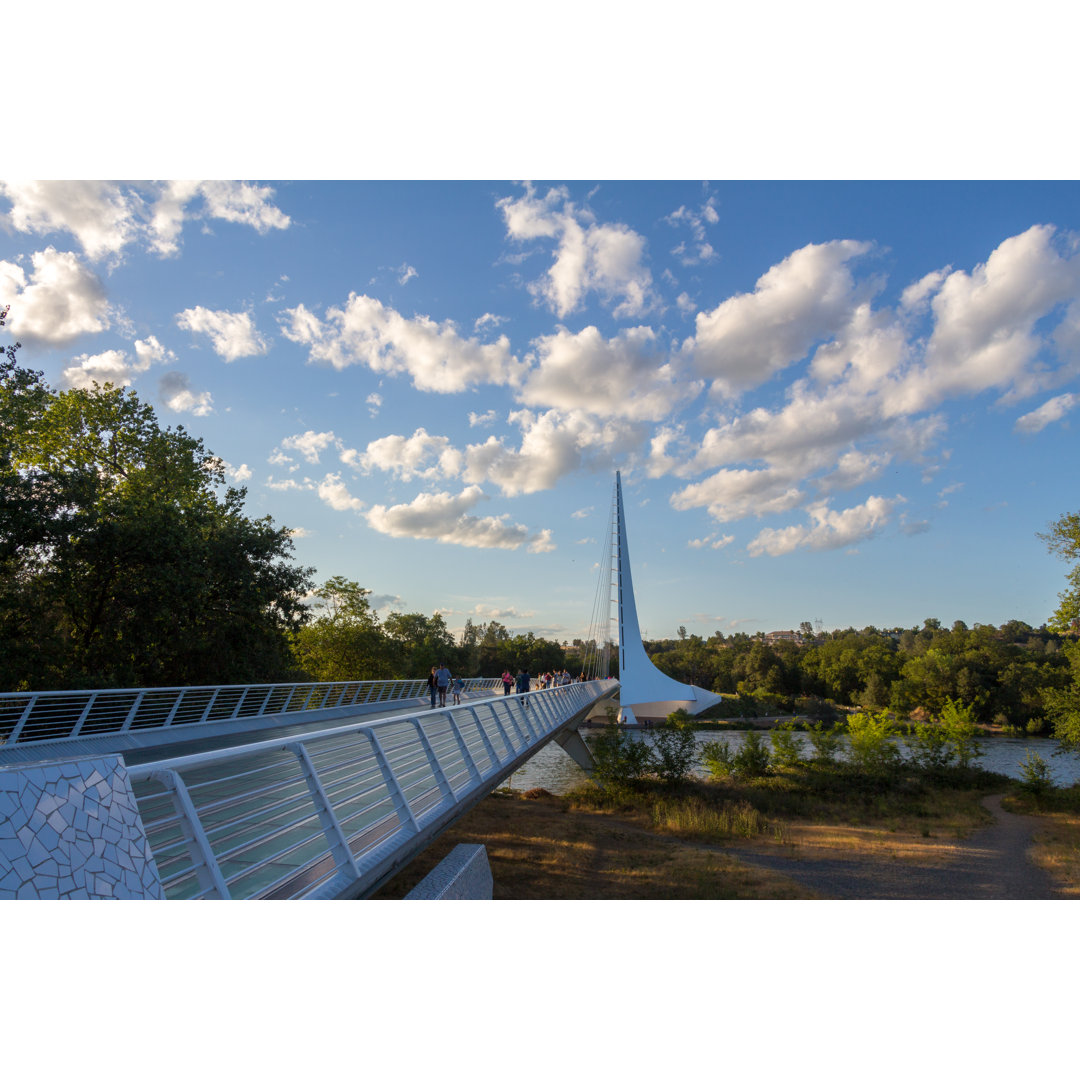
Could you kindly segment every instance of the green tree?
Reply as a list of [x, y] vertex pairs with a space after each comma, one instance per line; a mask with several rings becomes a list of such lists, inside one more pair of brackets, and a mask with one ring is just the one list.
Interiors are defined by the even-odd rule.
[[301, 600], [310, 583], [310, 570], [292, 565], [290, 530], [275, 527], [269, 518], [251, 520], [243, 514], [244, 489], [225, 488], [223, 464], [181, 428], [161, 429], [152, 410], [131, 392], [109, 386], [53, 392], [37, 373], [19, 370], [9, 355], [0, 370], [0, 485], [4, 502], [0, 538], [0, 628], [7, 643], [0, 666], [4, 687], [53, 688], [112, 685], [156, 685], [277, 680], [294, 674], [289, 638], [308, 616]]
[[1075, 641], [1066, 645], [1063, 650], [1070, 666], [1070, 683], [1059, 688], [1048, 688], [1042, 691], [1047, 714], [1051, 721], [1055, 737], [1059, 740], [1061, 751], [1080, 753], [1080, 641]]
[[1050, 627], [1063, 632], [1080, 630], [1080, 513], [1065, 513], [1051, 525], [1048, 532], [1037, 534], [1051, 552], [1061, 558], [1074, 564], [1067, 574], [1068, 588], [1059, 594], [1060, 604], [1050, 620]]
[[309, 676], [318, 681], [390, 678], [392, 674], [387, 647], [387, 640], [367, 599], [371, 591], [350, 580], [336, 575], [315, 591], [314, 617], [296, 633], [294, 649], [298, 662]]

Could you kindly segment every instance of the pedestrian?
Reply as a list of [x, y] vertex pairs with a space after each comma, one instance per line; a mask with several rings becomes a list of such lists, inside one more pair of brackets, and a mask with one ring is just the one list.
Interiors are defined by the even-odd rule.
[[504, 696], [509, 695], [514, 681], [508, 669], [502, 674], [502, 680], [504, 687]]
[[464, 688], [464, 680], [459, 676], [453, 681], [453, 700], [455, 705], [461, 705], [461, 693]]
[[440, 665], [436, 673], [436, 682], [438, 690], [440, 707], [445, 707], [447, 691], [451, 681], [451, 674], [446, 666], [444, 660]]
[[427, 680], [430, 698], [430, 708], [434, 709], [436, 705], [437, 677], [437, 670], [433, 666]]
[[[517, 680], [517, 693], [523, 695], [528, 695], [530, 688], [530, 675], [527, 670], [519, 669]], [[523, 704], [527, 707], [528, 704], [527, 697]]]

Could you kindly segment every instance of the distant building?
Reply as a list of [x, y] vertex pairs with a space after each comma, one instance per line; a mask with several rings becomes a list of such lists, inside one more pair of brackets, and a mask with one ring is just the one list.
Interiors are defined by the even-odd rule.
[[765, 642], [770, 645], [783, 641], [790, 642], [794, 644], [801, 645], [803, 641], [802, 635], [795, 631], [791, 630], [783, 630], [769, 632], [765, 634]]

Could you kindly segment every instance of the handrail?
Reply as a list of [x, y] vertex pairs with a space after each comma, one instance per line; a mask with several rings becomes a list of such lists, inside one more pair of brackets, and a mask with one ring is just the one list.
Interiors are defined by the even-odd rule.
[[580, 682], [522, 695], [504, 696], [268, 740], [130, 766], [127, 771], [167, 898], [314, 898], [368, 895], [427, 843], [564, 728], [580, 720], [600, 700], [617, 692], [617, 680]]
[[[255, 718], [346, 709], [373, 701], [426, 700], [428, 689], [426, 679], [407, 680], [358, 680], [310, 683], [254, 684], [0, 693], [0, 749], [19, 745], [72, 741], [96, 737]], [[465, 680], [465, 694], [502, 689], [501, 679], [472, 678]]]

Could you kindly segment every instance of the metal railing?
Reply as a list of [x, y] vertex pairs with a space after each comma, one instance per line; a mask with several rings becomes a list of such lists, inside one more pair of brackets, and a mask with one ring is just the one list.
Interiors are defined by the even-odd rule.
[[[428, 698], [427, 680], [414, 680], [373, 680], [336, 682], [7, 693], [0, 694], [0, 747], [6, 748], [33, 743], [61, 741], [216, 723], [225, 721], [339, 709], [379, 704], [407, 703]], [[501, 679], [465, 679], [465, 693], [501, 689]]]
[[572, 684], [525, 695], [499, 696], [434, 711], [426, 711], [134, 766], [128, 770], [150, 846], [168, 898], [315, 898], [368, 895], [444, 829], [542, 746], [619, 688], [610, 680]]

